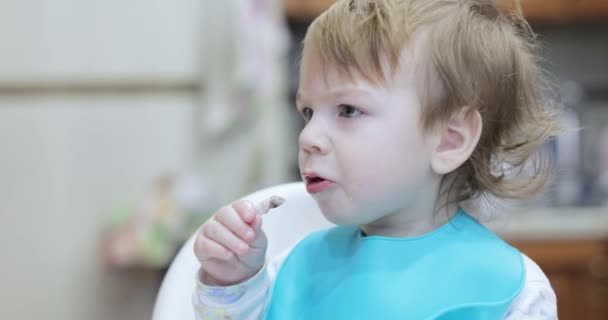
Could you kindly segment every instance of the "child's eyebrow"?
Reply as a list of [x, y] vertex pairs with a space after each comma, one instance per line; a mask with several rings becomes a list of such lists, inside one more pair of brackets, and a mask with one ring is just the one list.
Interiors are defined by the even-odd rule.
[[363, 88], [352, 86], [348, 86], [350, 87], [342, 87], [335, 89], [330, 90], [330, 95], [334, 97], [335, 98], [342, 98], [346, 96], [358, 95], [359, 96], [369, 96], [373, 93]]
[[[323, 94], [320, 98], [329, 98], [335, 100], [357, 97], [362, 98], [375, 97], [374, 91], [370, 90], [357, 86], [341, 86], [341, 87], [330, 89]], [[296, 104], [302, 104], [308, 97], [303, 92], [299, 91], [296, 94]]]

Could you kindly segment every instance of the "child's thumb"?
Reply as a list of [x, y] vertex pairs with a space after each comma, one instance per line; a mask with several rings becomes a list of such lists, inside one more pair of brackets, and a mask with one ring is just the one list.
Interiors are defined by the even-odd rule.
[[258, 214], [258, 215], [255, 216], [253, 220], [250, 224], [251, 227], [254, 231], [257, 234], [260, 229], [261, 231], [261, 227], [263, 222], [262, 216]]
[[254, 231], [255, 235], [255, 236], [252, 242], [250, 243], [251, 247], [259, 249], [264, 249], [267, 247], [268, 241], [265, 232], [261, 229], [263, 220], [261, 214], [260, 216], [259, 214], [255, 216], [254, 220], [250, 225]]

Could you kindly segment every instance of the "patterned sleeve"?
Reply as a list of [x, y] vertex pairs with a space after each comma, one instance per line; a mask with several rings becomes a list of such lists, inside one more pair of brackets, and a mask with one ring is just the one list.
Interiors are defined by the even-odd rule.
[[197, 320], [223, 320], [227, 319], [236, 320], [253, 320], [261, 319], [264, 313], [266, 305], [270, 298], [270, 288], [281, 264], [292, 248], [277, 256], [269, 263], [264, 266], [255, 276], [243, 283], [231, 286], [223, 287], [215, 287], [206, 285], [200, 281], [200, 269], [196, 276], [196, 288], [192, 296], [192, 302]]
[[507, 320], [557, 320], [557, 306], [556, 297], [548, 279], [536, 263], [526, 256], [522, 254], [524, 260], [526, 275], [526, 280], [523, 289], [513, 302], [508, 310], [504, 319]]
[[197, 320], [222, 320], [227, 319], [238, 320], [252, 320], [261, 318], [266, 304], [267, 296], [270, 285], [267, 268], [265, 265], [255, 276], [243, 283], [231, 286], [223, 287], [216, 287], [206, 285], [200, 281], [200, 269], [196, 279], [196, 288], [192, 297], [192, 302]]

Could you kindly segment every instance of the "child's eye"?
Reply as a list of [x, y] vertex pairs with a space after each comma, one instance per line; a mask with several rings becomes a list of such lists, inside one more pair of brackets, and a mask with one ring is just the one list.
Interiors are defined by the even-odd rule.
[[313, 114], [313, 110], [312, 109], [308, 107], [305, 107], [301, 109], [300, 113], [304, 119], [306, 121], [310, 121], [310, 118], [311, 120]]
[[350, 105], [343, 104], [339, 105], [339, 114], [341, 117], [352, 118], [360, 115], [363, 112]]

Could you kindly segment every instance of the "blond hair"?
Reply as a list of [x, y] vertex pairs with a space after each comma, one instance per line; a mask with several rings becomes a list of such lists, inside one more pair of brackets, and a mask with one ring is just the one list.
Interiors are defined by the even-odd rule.
[[[386, 69], [398, 70], [404, 46], [421, 30], [425, 30], [423, 45], [428, 64], [442, 84], [441, 96], [423, 107], [422, 126], [425, 130], [447, 123], [451, 116], [463, 109], [480, 111], [483, 127], [479, 142], [469, 159], [455, 171], [445, 176], [442, 189], [451, 194], [450, 199], [457, 202], [487, 195], [509, 199], [521, 199], [533, 194], [543, 186], [550, 172], [547, 162], [535, 156], [540, 146], [557, 131], [554, 108], [547, 103], [541, 94], [543, 82], [542, 70], [539, 66], [535, 35], [522, 17], [518, 5], [511, 13], [502, 13], [493, 0], [339, 0], [311, 24], [303, 42], [304, 50], [313, 50], [323, 62], [350, 76], [355, 72], [376, 83], [387, 81]], [[525, 163], [533, 163], [533, 174], [520, 175]], [[443, 185], [449, 180], [449, 186]]]

